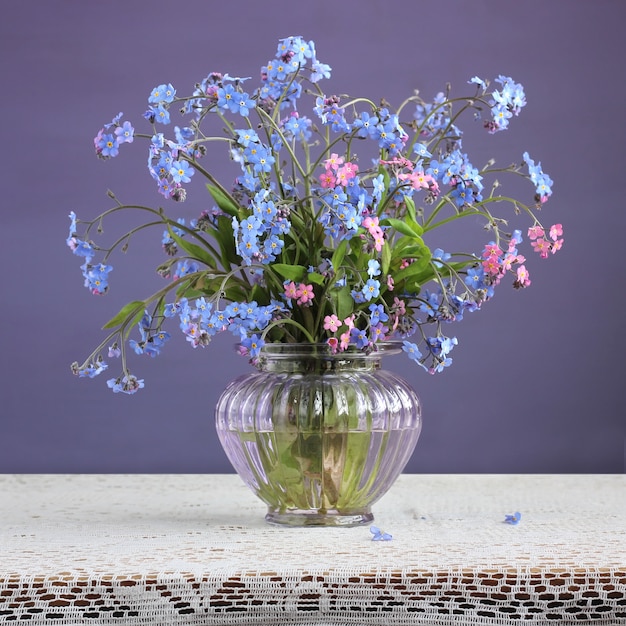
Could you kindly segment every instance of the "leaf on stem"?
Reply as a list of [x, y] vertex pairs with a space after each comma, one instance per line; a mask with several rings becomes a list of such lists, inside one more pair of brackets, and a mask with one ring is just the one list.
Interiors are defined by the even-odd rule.
[[146, 306], [144, 300], [135, 300], [123, 306], [121, 310], [103, 326], [103, 329], [114, 328], [120, 325], [129, 319], [132, 319], [129, 325], [133, 326], [135, 319], [140, 319], [144, 312]]

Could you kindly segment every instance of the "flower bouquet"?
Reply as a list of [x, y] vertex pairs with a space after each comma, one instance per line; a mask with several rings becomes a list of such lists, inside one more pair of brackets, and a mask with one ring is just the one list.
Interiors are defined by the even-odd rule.
[[[275, 57], [265, 64], [256, 80], [212, 72], [187, 95], [181, 95], [171, 83], [157, 86], [150, 94], [141, 133], [120, 113], [94, 137], [96, 155], [106, 161], [141, 139], [148, 144], [148, 169], [164, 202], [176, 204], [186, 200], [186, 185], [195, 177], [204, 177], [210, 203], [197, 210], [195, 219], [178, 219], [162, 209], [122, 203], [110, 192], [114, 205], [90, 221], [78, 220], [73, 211], [67, 245], [81, 260], [85, 286], [96, 295], [109, 291], [110, 257], [115, 251], [128, 249], [136, 231], [157, 226], [162, 232], [163, 262], [157, 267], [165, 286], [126, 305], [104, 326], [111, 332], [83, 363], [71, 365], [78, 377], [94, 377], [108, 368], [106, 358], [121, 357], [120, 371], [107, 381], [112, 391], [132, 394], [145, 384], [129, 370], [128, 354], [158, 356], [171, 336], [166, 325], [175, 321], [192, 347], [206, 347], [217, 333], [232, 332], [240, 353], [257, 365], [264, 360], [264, 346], [290, 344], [316, 346], [317, 353], [333, 356], [372, 355], [391, 342], [427, 372], [436, 373], [449, 366], [457, 338], [447, 329], [492, 298], [498, 285], [509, 277], [515, 289], [531, 285], [522, 249], [522, 227], [509, 227], [509, 219], [525, 218], [530, 247], [544, 258], [558, 251], [563, 244], [561, 224], [544, 227], [536, 216], [551, 194], [552, 181], [525, 151], [518, 163], [501, 168], [491, 161], [477, 168], [464, 151], [460, 117], [469, 113], [488, 135], [504, 131], [527, 103], [522, 85], [500, 75], [492, 83], [477, 77], [469, 78], [467, 95], [453, 96], [450, 88], [425, 101], [417, 91], [393, 110], [388, 103], [325, 93], [319, 85], [330, 76], [331, 68], [318, 60], [314, 43], [295, 36], [280, 40]], [[458, 222], [486, 229], [482, 251], [435, 248], [431, 241], [442, 241], [443, 232]], [[103, 221], [125, 211], [144, 214], [147, 220], [106, 246], [96, 243]], [[531, 182], [527, 203], [502, 194], [499, 178], [506, 175], [525, 178]], [[208, 151], [217, 149], [238, 169], [231, 181], [220, 181], [211, 169]]]

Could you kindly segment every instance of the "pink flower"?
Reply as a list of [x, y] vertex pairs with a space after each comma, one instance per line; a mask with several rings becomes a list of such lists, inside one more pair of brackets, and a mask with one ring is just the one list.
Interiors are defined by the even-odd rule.
[[355, 177], [358, 171], [358, 166], [348, 161], [343, 167], [339, 168], [337, 172], [337, 176], [340, 181], [344, 183], [351, 179]]
[[326, 170], [320, 177], [320, 183], [322, 188], [333, 188], [336, 183], [336, 178], [330, 170]]
[[314, 296], [313, 285], [299, 284], [296, 292], [297, 302], [298, 304], [303, 305], [308, 303], [313, 300]]
[[489, 258], [485, 259], [482, 263], [483, 268], [486, 273], [492, 275], [496, 275], [500, 273], [501, 268], [501, 264], [499, 259], [495, 256], [490, 256]]
[[324, 166], [327, 171], [331, 169], [336, 172], [340, 166], [344, 163], [344, 157], [339, 157], [337, 153], [332, 153], [329, 159], [324, 161]]
[[562, 236], [563, 234], [562, 224], [555, 224], [551, 226], [549, 233], [550, 238], [554, 241], [557, 241], [558, 237]]
[[344, 324], [348, 327], [348, 330], [354, 328], [354, 315], [352, 315], [344, 320]]
[[516, 288], [529, 286], [531, 283], [528, 272], [523, 264], [522, 266], [518, 267], [517, 272], [517, 280], [513, 283]]
[[414, 189], [428, 189], [435, 181], [432, 176], [425, 174], [423, 170], [418, 170], [408, 174], [402, 174], [398, 175], [398, 179], [403, 180], [409, 181]]
[[387, 278], [387, 286], [389, 291], [393, 291], [395, 285], [393, 277], [390, 275], [388, 275]]
[[363, 227], [367, 229], [372, 235], [372, 229], [379, 229], [379, 220], [378, 216], [368, 216], [364, 218], [362, 223]]
[[501, 256], [503, 252], [497, 244], [492, 243], [486, 245], [484, 249], [482, 254], [483, 258], [495, 257], [497, 258]]
[[338, 350], [339, 345], [339, 341], [336, 337], [332, 337], [327, 340], [327, 343], [329, 346], [332, 354], [336, 354]]
[[325, 330], [329, 330], [334, 333], [338, 330], [341, 325], [341, 322], [337, 316], [333, 314], [324, 318], [324, 326], [323, 326]]
[[298, 291], [296, 286], [294, 282], [293, 281], [285, 285], [285, 296], [289, 299], [294, 299], [298, 297]]
[[564, 240], [562, 239], [558, 239], [552, 244], [551, 251], [554, 254], [559, 250], [561, 249], [564, 242]]
[[350, 333], [349, 331], [340, 335], [340, 348], [342, 351], [347, 349], [349, 345], [350, 339]]
[[542, 227], [537, 225], [534, 226], [529, 228], [528, 231], [528, 237], [532, 240], [542, 237], [546, 234], [545, 233]]
[[394, 297], [394, 303], [393, 308], [398, 315], [405, 315], [406, 311], [405, 302], [397, 297]]
[[531, 243], [534, 250], [540, 254], [541, 258], [547, 258], [550, 249], [550, 245], [548, 241], [542, 237]]
[[523, 255], [519, 255], [507, 254], [504, 258], [502, 262], [502, 271], [508, 271], [512, 269], [512, 265], [516, 263], [524, 263], [526, 259]]
[[381, 251], [384, 245], [384, 236], [382, 232], [380, 230], [379, 234], [373, 235], [374, 241], [374, 247], [377, 252]]

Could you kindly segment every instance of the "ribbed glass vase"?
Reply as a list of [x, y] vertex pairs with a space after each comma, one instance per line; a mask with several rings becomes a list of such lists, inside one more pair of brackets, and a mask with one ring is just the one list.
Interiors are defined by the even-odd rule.
[[400, 351], [397, 344], [381, 344], [374, 353], [347, 352], [332, 354], [325, 344], [267, 344], [262, 350], [256, 370], [233, 381], [222, 394], [216, 408], [217, 432], [227, 456], [242, 479], [268, 506], [267, 522], [287, 525], [352, 526], [373, 521], [371, 507], [390, 487], [405, 467], [416, 445], [421, 429], [421, 405], [418, 397], [409, 384], [396, 374], [381, 369], [382, 356]]

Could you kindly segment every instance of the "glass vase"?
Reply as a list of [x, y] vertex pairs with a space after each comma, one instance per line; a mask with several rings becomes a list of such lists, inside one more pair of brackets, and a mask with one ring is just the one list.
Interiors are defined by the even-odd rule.
[[368, 354], [356, 351], [333, 354], [325, 344], [267, 344], [263, 348], [256, 364], [256, 370], [233, 381], [221, 395], [216, 408], [216, 426], [221, 443], [230, 461], [242, 479], [268, 506], [267, 521], [271, 523], [298, 526], [352, 526], [372, 522], [371, 507], [390, 487], [405, 467], [416, 445], [421, 429], [421, 403], [415, 391], [397, 374], [381, 369], [382, 356], [400, 352], [398, 344], [383, 344]]

